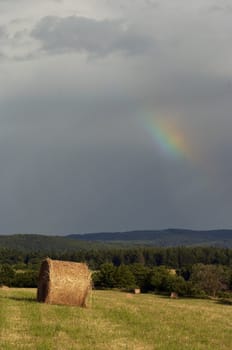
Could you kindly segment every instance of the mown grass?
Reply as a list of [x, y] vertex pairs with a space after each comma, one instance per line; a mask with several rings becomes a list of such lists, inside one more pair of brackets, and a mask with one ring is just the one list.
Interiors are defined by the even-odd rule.
[[91, 307], [86, 309], [71, 307], [40, 304], [35, 301], [35, 290], [29, 289], [11, 289], [0, 291], [0, 349], [12, 350], [17, 349], [59, 350], [90, 349], [103, 350], [107, 349], [150, 350], [201, 350], [205, 349], [232, 350], [232, 307], [228, 305], [221, 305], [211, 300], [189, 299], [179, 299], [175, 300], [153, 295], [135, 295], [111, 291], [93, 291], [91, 301]]

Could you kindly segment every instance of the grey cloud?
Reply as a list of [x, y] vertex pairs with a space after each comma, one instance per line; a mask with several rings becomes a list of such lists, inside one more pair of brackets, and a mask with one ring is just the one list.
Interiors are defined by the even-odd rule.
[[7, 33], [5, 27], [1, 26], [0, 27], [0, 39], [5, 38], [7, 38]]
[[[0, 26], [0, 41], [1, 45], [3, 41], [4, 42], [7, 39], [8, 35], [7, 36], [6, 28], [2, 26]], [[0, 53], [0, 61], [4, 60], [5, 59], [5, 55], [2, 51], [2, 47], [1, 46]]]
[[[143, 16], [137, 9], [133, 18], [128, 8], [131, 1], [125, 2], [127, 7], [126, 19], [136, 27], [125, 27], [124, 21], [101, 21], [77, 17], [45, 17], [36, 25], [29, 38], [35, 51], [40, 47], [50, 55], [42, 59], [5, 65], [5, 71], [1, 71], [1, 88], [6, 95], [4, 99], [0, 96], [1, 115], [0, 120], [0, 210], [1, 232], [76, 232], [173, 227], [206, 228], [231, 226], [232, 188], [231, 182], [232, 168], [230, 159], [232, 150], [231, 137], [232, 120], [231, 115], [231, 99], [230, 44], [229, 16], [219, 20], [223, 13], [205, 17], [205, 5], [202, 10], [202, 16], [190, 9], [190, 14], [177, 11], [179, 18], [174, 18], [173, 9], [167, 6], [155, 16]], [[173, 127], [183, 133], [189, 155], [186, 159], [165, 155], [157, 142], [154, 132], [155, 125], [146, 125], [150, 116], [167, 119]], [[85, 55], [73, 55], [68, 52], [83, 52], [93, 55], [104, 56], [104, 59], [86, 60]], [[13, 36], [12, 46], [17, 42], [20, 47], [25, 34], [16, 27], [17, 35]], [[126, 54], [145, 52], [149, 54], [128, 59], [123, 55], [116, 55], [120, 51]], [[154, 45], [148, 33], [156, 33], [155, 50], [147, 52]], [[137, 32], [138, 24], [134, 18], [138, 15], [141, 20], [141, 32]], [[183, 1], [174, 1], [175, 7], [185, 6]], [[26, 40], [25, 52], [32, 52]], [[57, 56], [51, 54], [61, 52], [67, 53]], [[137, 7], [144, 2], [136, 0]], [[147, 36], [141, 35], [146, 30]]]
[[209, 7], [209, 13], [220, 13], [227, 14], [225, 13], [231, 14], [232, 10], [232, 8], [231, 4], [215, 4]]
[[207, 5], [208, 11], [208, 13], [213, 14], [217, 14], [217, 13], [225, 15], [231, 13], [232, 9], [231, 1], [229, 0], [214, 1], [210, 0], [208, 6]]
[[[170, 226], [183, 226], [195, 228], [209, 227], [213, 225], [229, 225], [231, 202], [230, 190], [231, 167], [225, 168], [224, 163], [230, 156], [230, 142], [226, 151], [221, 148], [220, 161], [218, 156], [214, 157], [214, 169], [218, 164], [225, 172], [216, 183], [213, 189], [208, 187], [208, 176], [203, 180], [201, 169], [182, 160], [164, 159], [150, 137], [134, 118], [137, 106], [128, 102], [128, 106], [121, 104], [122, 100], [117, 98], [116, 105], [112, 98], [92, 100], [78, 96], [60, 97], [54, 101], [48, 96], [42, 100], [38, 97], [33, 99], [27, 97], [2, 103], [2, 111], [0, 136], [0, 174], [1, 180], [0, 184], [1, 198], [0, 206], [2, 231], [15, 232], [19, 230], [26, 232], [42, 232], [59, 233], [154, 228]], [[203, 145], [209, 142], [208, 127], [202, 125], [204, 140]], [[190, 129], [199, 144], [199, 119], [197, 131]], [[231, 140], [223, 133], [224, 139]], [[224, 185], [220, 184], [223, 175]]]
[[42, 49], [48, 52], [59, 52], [74, 51], [81, 52], [83, 51], [93, 55], [106, 55], [116, 51], [120, 51], [129, 54], [133, 54], [146, 52], [153, 44], [152, 39], [135, 32], [131, 29], [126, 27], [123, 22], [119, 21], [101, 20], [101, 21], [93, 19], [73, 16], [64, 18], [50, 16], [42, 19], [40, 21], [31, 32], [31, 36], [41, 41], [42, 43]]

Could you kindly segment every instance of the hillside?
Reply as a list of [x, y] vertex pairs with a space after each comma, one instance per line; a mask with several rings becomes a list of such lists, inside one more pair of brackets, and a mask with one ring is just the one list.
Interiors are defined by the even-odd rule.
[[85, 234], [76, 234], [67, 236], [68, 238], [73, 239], [89, 241], [112, 242], [124, 243], [131, 244], [148, 244], [162, 247], [181, 246], [203, 245], [207, 245], [223, 247], [232, 247], [232, 230], [215, 230], [201, 231], [181, 229], [168, 229], [166, 230], [148, 230], [140, 231], [118, 232], [99, 233]]
[[18, 250], [24, 252], [33, 251], [40, 252], [38, 251], [47, 252], [53, 252], [70, 251], [74, 251], [82, 249], [90, 249], [98, 246], [102, 246], [102, 243], [92, 242], [94, 243], [89, 242], [81, 241], [73, 239], [69, 239], [65, 237], [55, 236], [50, 236], [35, 234], [18, 234], [14, 235], [0, 235], [0, 248], [5, 248]]
[[83, 249], [87, 250], [91, 249], [116, 248], [123, 248], [137, 246], [150, 246], [165, 247], [188, 246], [211, 246], [232, 248], [232, 230], [223, 230], [201, 231], [178, 229], [169, 229], [165, 230], [119, 232], [80, 234], [76, 234], [65, 236], [53, 236], [33, 234], [0, 235], [0, 248], [16, 249], [22, 251], [53, 251], [57, 252], [66, 251], [75, 251]]

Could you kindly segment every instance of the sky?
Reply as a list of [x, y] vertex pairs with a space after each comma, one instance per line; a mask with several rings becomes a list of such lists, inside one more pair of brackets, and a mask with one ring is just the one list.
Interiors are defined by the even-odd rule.
[[232, 228], [232, 164], [231, 160], [232, 148], [231, 134], [232, 126], [232, 4], [225, 0], [196, 0], [192, 2], [181, 0], [45, 0], [36, 3], [29, 0], [0, 0], [0, 233], [38, 233], [57, 234], [168, 228], [175, 227], [198, 229]]

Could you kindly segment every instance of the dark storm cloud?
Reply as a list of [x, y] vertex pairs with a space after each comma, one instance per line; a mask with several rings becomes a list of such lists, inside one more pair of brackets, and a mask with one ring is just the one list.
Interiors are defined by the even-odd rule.
[[81, 17], [67, 17], [65, 18], [50, 16], [42, 19], [40, 21], [31, 32], [32, 37], [41, 41], [43, 50], [56, 53], [58, 52], [75, 51], [80, 52], [84, 51], [90, 54], [98, 55], [100, 56], [109, 54], [116, 51], [120, 51], [129, 54], [133, 54], [146, 52], [152, 46], [152, 41], [149, 37], [143, 36], [141, 34], [134, 32], [129, 28], [124, 27], [126, 26], [121, 21], [99, 20]]
[[[135, 119], [138, 106], [132, 100], [108, 94], [106, 99], [102, 96], [84, 99], [78, 95], [53, 99], [49, 96], [47, 98], [31, 97], [2, 103], [2, 112], [0, 136], [0, 184], [1, 198], [0, 207], [2, 232], [36, 232], [59, 233], [154, 228], [170, 226], [183, 226], [197, 228], [229, 224], [230, 213], [230, 186], [231, 170], [229, 166], [225, 169], [224, 163], [228, 162], [231, 146], [228, 142], [230, 135], [221, 130], [224, 145], [212, 158], [213, 167], [206, 176], [199, 166], [183, 159], [177, 160], [164, 158], [148, 133]], [[215, 141], [210, 140], [208, 126], [201, 122], [203, 145], [208, 143], [211, 148]], [[202, 143], [198, 129], [190, 128], [197, 143]], [[210, 180], [218, 166], [221, 180]], [[220, 138], [220, 123], [215, 123], [212, 129], [217, 129], [216, 135]], [[225, 111], [220, 118], [225, 127]], [[196, 118], [192, 110], [187, 119]], [[201, 106], [197, 111], [201, 118]], [[227, 100], [227, 108], [231, 104]], [[211, 107], [215, 108], [218, 101]], [[220, 182], [223, 177], [224, 185]]]
[[[231, 227], [231, 183], [232, 169], [230, 160], [232, 151], [231, 136], [232, 123], [231, 112], [231, 95], [232, 91], [230, 31], [231, 21], [221, 10], [226, 8], [224, 1], [216, 10], [221, 12], [219, 16], [206, 11], [213, 2], [192, 4], [181, 1], [165, 1], [152, 12], [154, 1], [86, 1], [79, 13], [90, 17], [109, 18], [101, 20], [67, 15], [76, 12], [74, 1], [72, 9], [63, 1], [64, 7], [56, 6], [56, 12], [44, 1], [44, 11], [38, 12], [29, 0], [21, 10], [24, 18], [26, 8], [30, 9], [27, 20], [10, 22], [6, 19], [6, 28], [0, 29], [0, 38], [4, 54], [16, 60], [6, 63], [1, 71], [0, 119], [0, 232], [41, 232], [58, 233], [175, 227], [202, 228]], [[173, 130], [183, 134], [186, 158], [167, 156], [159, 146], [155, 134], [155, 125], [146, 124], [150, 117], [169, 120]], [[29, 54], [35, 59], [18, 62]], [[97, 56], [99, 59], [86, 59], [82, 52], [87, 53], [87, 57]], [[5, 36], [7, 31], [9, 35], [8, 44]], [[97, 7], [89, 11], [94, 2]], [[118, 16], [124, 20], [112, 20]], [[37, 16], [42, 19], [36, 23]]]

